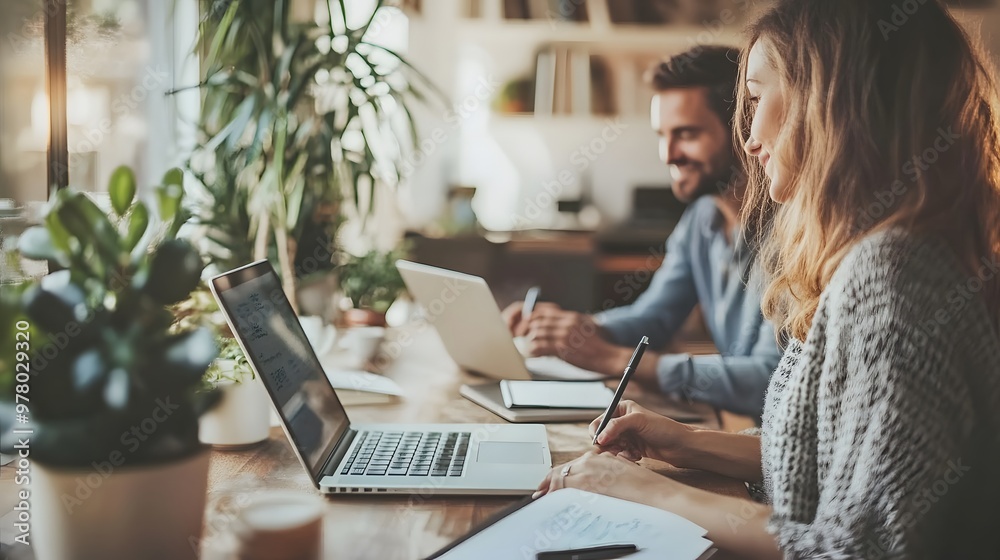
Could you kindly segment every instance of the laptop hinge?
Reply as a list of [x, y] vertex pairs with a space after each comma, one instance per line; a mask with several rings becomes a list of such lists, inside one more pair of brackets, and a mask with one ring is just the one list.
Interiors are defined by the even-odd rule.
[[349, 427], [334, 446], [333, 450], [328, 457], [321, 470], [322, 476], [333, 476], [339, 474], [336, 470], [350, 448], [352, 443], [358, 432], [352, 428]]

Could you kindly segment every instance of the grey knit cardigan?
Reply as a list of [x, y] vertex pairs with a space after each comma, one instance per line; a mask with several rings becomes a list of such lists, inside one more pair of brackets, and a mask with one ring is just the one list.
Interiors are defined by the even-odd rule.
[[872, 234], [851, 249], [824, 290], [806, 341], [792, 340], [769, 385], [761, 430], [764, 488], [774, 510], [768, 526], [787, 558], [1000, 558], [1000, 339], [996, 326], [997, 309], [988, 310], [978, 293], [989, 276], [1000, 273], [1000, 263], [984, 261], [977, 277], [963, 272], [955, 255], [941, 240], [910, 235], [897, 229]]

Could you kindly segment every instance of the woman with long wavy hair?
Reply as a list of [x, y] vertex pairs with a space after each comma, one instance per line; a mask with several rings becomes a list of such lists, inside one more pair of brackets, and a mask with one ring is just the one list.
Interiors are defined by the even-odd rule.
[[[898, 0], [781, 0], [751, 27], [737, 94], [737, 134], [746, 151], [750, 180], [743, 211], [748, 221], [766, 227], [759, 263], [766, 287], [762, 308], [787, 342], [785, 354], [770, 383], [760, 435], [696, 430], [649, 412], [630, 402], [622, 403], [598, 441], [599, 450], [551, 471], [537, 494], [574, 486], [667, 509], [701, 524], [719, 548], [757, 558], [1000, 558], [1000, 476], [1000, 160], [1000, 105], [995, 84], [981, 54], [939, 0], [912, 0], [903, 12]], [[724, 474], [750, 482], [761, 503], [720, 496], [685, 486], [632, 463], [646, 457]]]

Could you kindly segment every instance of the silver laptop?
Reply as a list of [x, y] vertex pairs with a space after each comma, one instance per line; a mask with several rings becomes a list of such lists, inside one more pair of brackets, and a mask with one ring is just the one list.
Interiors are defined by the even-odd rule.
[[212, 278], [210, 286], [252, 368], [265, 385], [295, 453], [321, 492], [335, 493], [499, 494], [523, 495], [533, 492], [552, 466], [545, 428], [541, 425], [434, 424], [354, 424], [349, 419], [285, 295], [273, 267], [266, 261], [259, 261]]
[[490, 289], [483, 278], [436, 267], [398, 259], [396, 265], [409, 291], [421, 306], [427, 319], [437, 330], [447, 351], [458, 365], [466, 370], [497, 379], [601, 380], [607, 377], [599, 373], [580, 368], [552, 356], [524, 358], [515, 344]]

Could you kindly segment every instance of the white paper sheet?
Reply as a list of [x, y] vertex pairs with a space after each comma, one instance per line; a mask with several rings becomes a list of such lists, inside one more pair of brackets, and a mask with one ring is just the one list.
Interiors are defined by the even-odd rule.
[[341, 370], [325, 368], [326, 374], [334, 389], [342, 389], [375, 393], [397, 396], [402, 396], [402, 390], [396, 382], [387, 377], [360, 370]]
[[629, 556], [627, 560], [695, 560], [702, 556], [713, 544], [705, 538], [706, 531], [699, 526], [677, 515], [651, 507], [574, 489], [564, 489], [547, 495], [499, 521], [445, 554], [442, 558], [452, 560], [472, 558], [502, 558], [532, 560], [539, 551], [562, 550], [612, 544], [634, 544], [641, 550]]

